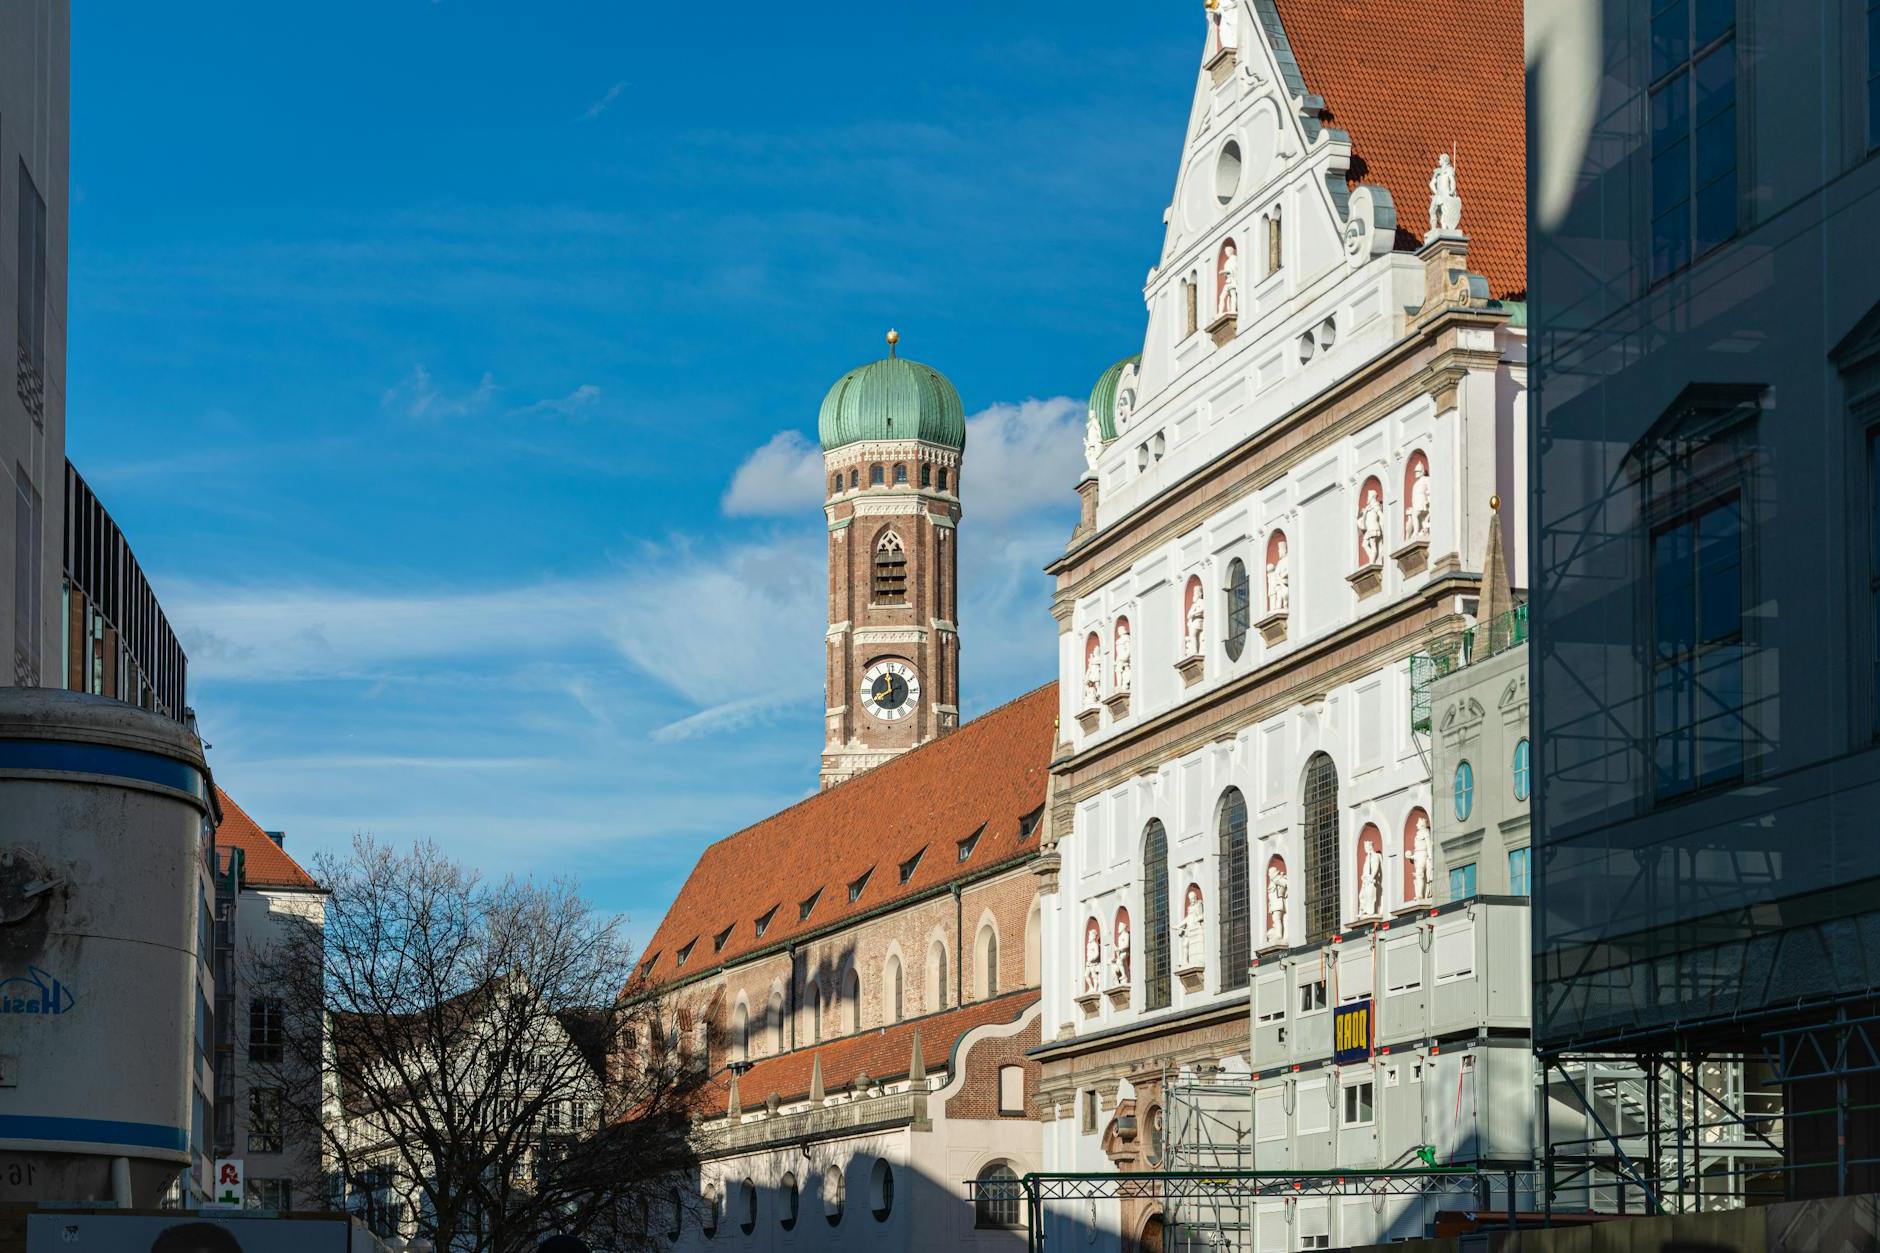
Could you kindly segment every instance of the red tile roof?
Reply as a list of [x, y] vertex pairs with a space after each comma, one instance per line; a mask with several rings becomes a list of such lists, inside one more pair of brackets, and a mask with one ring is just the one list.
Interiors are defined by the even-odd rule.
[[[801, 802], [707, 848], [647, 947], [642, 974], [653, 986], [694, 975], [754, 952], [1035, 852], [1039, 835], [1020, 841], [1021, 821], [1042, 808], [1055, 736], [1057, 701], [1055, 682], [1012, 701], [939, 739]], [[968, 861], [960, 862], [957, 843], [984, 830]], [[857, 901], [849, 901], [849, 886], [865, 874], [869, 877]], [[800, 919], [800, 904], [820, 892], [809, 919]], [[901, 882], [901, 866], [920, 856], [908, 882]], [[684, 969], [675, 960], [686, 945], [694, 945]], [[755, 923], [775, 910], [761, 939]], [[714, 951], [714, 939], [730, 928], [723, 950]]]
[[1266, 0], [1258, 7], [1276, 12], [1309, 92], [1323, 97], [1329, 125], [1349, 133], [1353, 151], [1352, 181], [1380, 182], [1390, 190], [1401, 227], [1420, 239], [1427, 225], [1428, 180], [1439, 154], [1453, 150], [1463, 211], [1460, 228], [1470, 239], [1470, 268], [1486, 276], [1493, 297], [1518, 296], [1526, 291], [1525, 98], [1522, 0], [1450, 0], [1439, 7], [1412, 0]]
[[321, 891], [320, 884], [275, 842], [228, 794], [218, 787], [217, 796], [223, 817], [215, 836], [219, 856], [225, 849], [238, 848], [243, 852], [243, 886]]
[[[773, 1092], [786, 1102], [804, 1098], [809, 1094], [815, 1058], [821, 1057], [825, 1092], [834, 1093], [844, 1090], [864, 1073], [874, 1080], [896, 1081], [909, 1076], [914, 1036], [920, 1035], [923, 1061], [929, 1075], [946, 1070], [955, 1045], [968, 1032], [980, 1026], [1017, 1022], [1041, 997], [1037, 989], [1028, 989], [757, 1061], [739, 1080], [740, 1098], [746, 1110], [761, 1105]], [[729, 1086], [729, 1071], [715, 1075], [703, 1098], [717, 1114], [725, 1112]]]

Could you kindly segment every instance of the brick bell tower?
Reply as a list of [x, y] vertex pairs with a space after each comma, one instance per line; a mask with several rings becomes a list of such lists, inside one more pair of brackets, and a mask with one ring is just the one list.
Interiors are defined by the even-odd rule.
[[962, 403], [953, 385], [932, 367], [897, 357], [898, 332], [888, 332], [889, 356], [847, 372], [831, 389], [820, 408], [819, 433], [827, 478], [826, 514], [829, 533], [829, 627], [826, 639], [826, 741], [821, 770], [821, 785], [828, 788], [955, 729], [958, 725], [957, 538], [960, 477], [965, 431]]

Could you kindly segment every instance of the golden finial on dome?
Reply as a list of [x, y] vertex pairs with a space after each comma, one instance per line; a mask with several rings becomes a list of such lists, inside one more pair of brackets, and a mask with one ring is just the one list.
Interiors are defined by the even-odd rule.
[[892, 328], [887, 332], [886, 341], [889, 347], [890, 357], [896, 356], [896, 348], [900, 338], [898, 330]]
[[1491, 496], [1490, 506], [1492, 511], [1499, 511], [1499, 496], [1496, 495]]

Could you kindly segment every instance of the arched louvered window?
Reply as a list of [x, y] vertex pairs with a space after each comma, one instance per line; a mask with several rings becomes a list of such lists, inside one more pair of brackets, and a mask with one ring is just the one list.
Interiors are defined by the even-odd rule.
[[873, 601], [879, 604], [902, 604], [906, 603], [907, 577], [907, 556], [903, 545], [896, 532], [888, 530], [877, 544], [874, 560]]
[[1328, 939], [1338, 929], [1340, 892], [1338, 779], [1335, 764], [1327, 754], [1317, 753], [1308, 762], [1304, 786], [1302, 820], [1305, 862], [1304, 915], [1307, 945]]
[[1218, 907], [1220, 914], [1220, 985], [1223, 990], [1247, 987], [1251, 942], [1247, 806], [1240, 789], [1230, 787], [1223, 794], [1218, 805], [1219, 873]]
[[1144, 836], [1142, 881], [1144, 894], [1142, 932], [1144, 1008], [1149, 1010], [1166, 1009], [1172, 1002], [1169, 901], [1168, 851], [1165, 829], [1159, 821], [1151, 820]]

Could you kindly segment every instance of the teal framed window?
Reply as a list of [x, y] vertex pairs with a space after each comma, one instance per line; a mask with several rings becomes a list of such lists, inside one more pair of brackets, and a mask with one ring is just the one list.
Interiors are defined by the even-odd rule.
[[1532, 892], [1531, 871], [1531, 848], [1524, 847], [1508, 852], [1508, 874], [1510, 895], [1530, 896]]
[[1530, 741], [1524, 737], [1517, 744], [1514, 751], [1512, 763], [1512, 779], [1515, 798], [1519, 801], [1526, 802], [1530, 797], [1531, 779], [1530, 760], [1531, 756]]
[[1473, 766], [1466, 760], [1459, 763], [1455, 772], [1453, 784], [1453, 800], [1455, 812], [1458, 821], [1467, 821], [1473, 809]]
[[1452, 868], [1449, 873], [1450, 896], [1452, 900], [1460, 900], [1473, 897], [1477, 890], [1477, 864], [1472, 862]]

